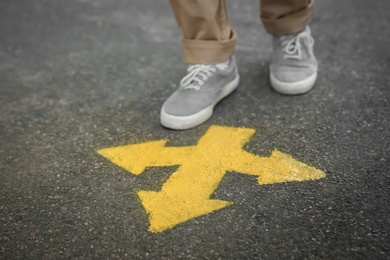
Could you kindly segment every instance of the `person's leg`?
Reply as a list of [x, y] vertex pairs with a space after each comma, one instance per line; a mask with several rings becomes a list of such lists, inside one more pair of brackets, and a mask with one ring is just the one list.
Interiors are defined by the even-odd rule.
[[310, 29], [308, 25], [313, 15], [314, 0], [261, 0], [261, 5], [260, 16], [265, 28], [267, 32], [273, 34], [273, 55], [270, 67], [270, 82], [274, 89], [279, 92], [285, 94], [302, 94], [312, 89], [316, 81], [318, 64], [313, 52], [314, 41], [311, 35]]
[[182, 42], [185, 63], [189, 64], [186, 76], [182, 79], [178, 88], [164, 103], [162, 107], [160, 116], [161, 124], [168, 128], [180, 130], [191, 128], [196, 126], [204, 122], [211, 117], [215, 105], [223, 98], [230, 94], [238, 85], [239, 81], [239, 77], [235, 61], [233, 56], [236, 42], [236, 35], [229, 25], [227, 17], [225, 0], [170, 0], [175, 17], [183, 35]]
[[169, 0], [178, 25], [182, 33], [182, 44], [185, 63], [190, 64], [213, 64], [227, 60], [233, 55], [236, 43], [236, 35], [229, 25], [228, 20], [225, 0]]

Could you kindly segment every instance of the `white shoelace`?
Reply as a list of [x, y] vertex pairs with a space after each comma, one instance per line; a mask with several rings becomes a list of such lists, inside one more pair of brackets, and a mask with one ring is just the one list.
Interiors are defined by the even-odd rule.
[[282, 46], [284, 46], [284, 51], [285, 53], [284, 58], [289, 58], [302, 60], [302, 51], [301, 38], [303, 41], [307, 40], [309, 47], [309, 51], [311, 55], [313, 55], [312, 50], [313, 45], [314, 47], [314, 40], [310, 33], [310, 31], [306, 30], [300, 33], [299, 33], [288, 41], [282, 38], [286, 38], [283, 35], [281, 39], [282, 43]]
[[200, 88], [209, 77], [213, 75], [211, 74], [217, 71], [214, 65], [195, 64], [197, 65], [192, 65], [188, 67], [187, 72], [188, 70], [188, 74], [180, 81], [180, 85], [186, 89], [192, 89], [199, 90]]

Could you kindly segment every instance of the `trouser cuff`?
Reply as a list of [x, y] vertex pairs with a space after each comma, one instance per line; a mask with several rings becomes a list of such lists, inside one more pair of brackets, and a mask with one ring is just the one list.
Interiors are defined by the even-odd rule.
[[235, 48], [237, 40], [237, 35], [233, 30], [231, 39], [221, 41], [207, 40], [200, 40], [182, 39], [182, 44], [184, 55], [184, 59], [185, 63], [190, 64], [213, 64], [225, 61], [229, 59], [234, 53]]
[[269, 19], [267, 18], [261, 17], [263, 25], [268, 33], [285, 35], [294, 34], [304, 29], [305, 26], [308, 25], [312, 18], [313, 14], [314, 5], [314, 1], [310, 1], [312, 2], [305, 8], [295, 13], [286, 16], [282, 18]]

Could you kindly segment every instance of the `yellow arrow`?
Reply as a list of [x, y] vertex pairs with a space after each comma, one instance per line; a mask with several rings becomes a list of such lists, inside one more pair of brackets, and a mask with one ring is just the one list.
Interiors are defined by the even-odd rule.
[[293, 181], [299, 181], [319, 179], [325, 176], [324, 172], [297, 161], [290, 156], [275, 150], [269, 158], [260, 157], [243, 150], [242, 147], [256, 131], [252, 129], [212, 126], [200, 140], [196, 146], [186, 147], [165, 147], [166, 141], [158, 141], [99, 150], [98, 152], [120, 166], [135, 174], [141, 174], [146, 167], [158, 166], [181, 165], [167, 181], [159, 192], [151, 191], [139, 191], [138, 194], [149, 216], [150, 224], [149, 231], [154, 232], [161, 232], [178, 224], [225, 207], [234, 203], [220, 200], [211, 200], [210, 197], [219, 185], [227, 171], [231, 171], [258, 176], [258, 184], [268, 184]]

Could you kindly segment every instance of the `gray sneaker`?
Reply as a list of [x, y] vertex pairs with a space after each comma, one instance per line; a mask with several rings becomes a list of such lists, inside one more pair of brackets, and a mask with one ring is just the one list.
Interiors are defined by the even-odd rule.
[[231, 57], [228, 62], [223, 64], [209, 65], [198, 64], [189, 66], [187, 70], [187, 75], [181, 80], [179, 88], [166, 100], [162, 107], [160, 116], [162, 125], [170, 129], [182, 130], [192, 128], [208, 120], [212, 115], [214, 107], [217, 103], [236, 89], [239, 82], [239, 75], [234, 57]]
[[313, 52], [314, 40], [311, 35], [311, 31], [308, 25], [304, 30], [296, 34], [283, 36], [279, 35], [274, 35], [273, 40], [273, 56], [270, 68], [270, 81], [273, 88], [278, 92], [289, 95], [302, 94], [307, 92], [312, 89], [316, 81], [318, 64]]

